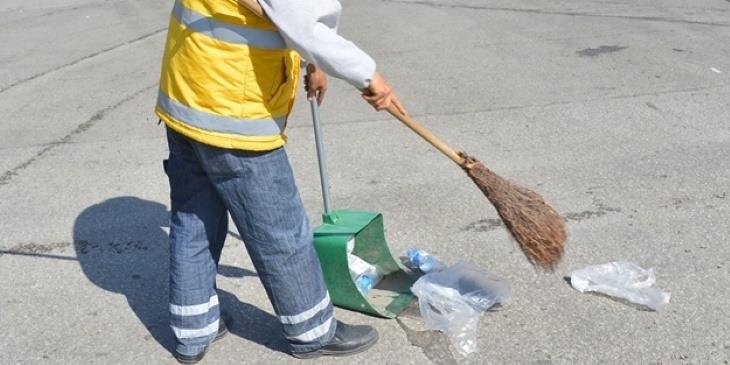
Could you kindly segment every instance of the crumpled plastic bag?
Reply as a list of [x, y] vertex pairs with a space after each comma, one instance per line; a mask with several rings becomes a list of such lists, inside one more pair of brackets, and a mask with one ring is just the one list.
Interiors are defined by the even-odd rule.
[[479, 267], [464, 262], [460, 262], [443, 270], [427, 274], [418, 279], [411, 288], [412, 292], [418, 297], [420, 310], [426, 325], [429, 329], [441, 331], [447, 335], [457, 352], [465, 356], [476, 351], [476, 330], [480, 314], [498, 303], [504, 303], [511, 295], [511, 285], [505, 280]]
[[611, 262], [600, 265], [591, 266], [571, 272], [571, 285], [580, 292], [597, 292], [624, 299], [637, 304], [643, 305], [655, 311], [660, 309], [670, 301], [671, 293], [651, 287], [656, 281], [653, 269], [644, 269], [635, 264], [626, 262]]

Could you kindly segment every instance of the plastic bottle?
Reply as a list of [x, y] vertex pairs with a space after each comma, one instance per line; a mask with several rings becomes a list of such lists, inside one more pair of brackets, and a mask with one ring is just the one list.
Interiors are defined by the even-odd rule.
[[429, 273], [435, 271], [440, 271], [444, 269], [445, 265], [438, 260], [432, 255], [425, 251], [415, 248], [411, 248], [407, 250], [406, 255], [410, 264], [409, 267], [413, 269], [417, 269], [425, 273]]
[[374, 284], [374, 279], [372, 276], [367, 274], [363, 274], [358, 277], [355, 281], [355, 283], [359, 290], [364, 294], [366, 294], [373, 288]]
[[377, 267], [352, 254], [348, 253], [348, 262], [351, 276], [357, 287], [363, 294], [367, 294], [379, 281], [382, 275]]

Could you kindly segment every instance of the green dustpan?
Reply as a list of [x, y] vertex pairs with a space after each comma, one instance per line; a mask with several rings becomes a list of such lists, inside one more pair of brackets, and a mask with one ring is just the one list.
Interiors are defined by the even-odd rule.
[[[350, 210], [341, 210], [331, 211], [326, 164], [324, 154], [317, 102], [314, 97], [310, 103], [312, 114], [324, 205], [323, 224], [314, 230], [314, 245], [320, 260], [325, 280], [332, 302], [337, 306], [374, 315], [391, 318], [396, 316], [414, 299], [410, 289], [416, 278], [409, 275], [391, 253], [386, 242], [382, 215], [378, 213]], [[348, 252], [358, 256], [369, 263], [377, 266], [384, 275], [381, 281], [365, 295], [360, 292], [351, 277], [347, 259]]]

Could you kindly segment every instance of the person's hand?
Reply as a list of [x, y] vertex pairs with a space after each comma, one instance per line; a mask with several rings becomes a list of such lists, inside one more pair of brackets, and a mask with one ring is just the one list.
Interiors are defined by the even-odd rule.
[[378, 111], [385, 110], [389, 108], [392, 104], [402, 115], [407, 115], [407, 112], [398, 99], [392, 87], [380, 73], [376, 72], [373, 76], [368, 87], [363, 92], [362, 97]]
[[242, 6], [246, 8], [254, 13], [258, 16], [264, 19], [268, 20], [267, 16], [260, 5], [257, 0], [237, 0], [237, 3]]
[[307, 99], [311, 100], [316, 97], [318, 105], [321, 105], [328, 87], [328, 82], [326, 74], [315, 66], [315, 65], [311, 63], [307, 65], [305, 79], [305, 89], [307, 93]]

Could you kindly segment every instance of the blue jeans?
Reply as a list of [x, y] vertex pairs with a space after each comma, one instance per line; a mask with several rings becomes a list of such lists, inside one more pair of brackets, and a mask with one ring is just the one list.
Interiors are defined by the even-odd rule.
[[168, 129], [169, 159], [163, 163], [169, 179], [171, 195], [170, 250], [170, 314], [171, 326], [177, 340], [177, 352], [187, 355], [199, 354], [213, 339], [218, 331], [220, 312], [215, 283], [219, 258], [228, 230], [228, 212], [235, 223], [276, 314], [293, 352], [304, 352], [316, 350], [332, 339], [336, 326], [332, 304], [325, 286], [319, 261], [313, 246], [313, 235], [296, 186], [284, 148], [266, 152], [251, 152], [216, 148], [196, 142]]

